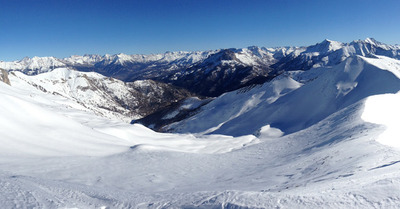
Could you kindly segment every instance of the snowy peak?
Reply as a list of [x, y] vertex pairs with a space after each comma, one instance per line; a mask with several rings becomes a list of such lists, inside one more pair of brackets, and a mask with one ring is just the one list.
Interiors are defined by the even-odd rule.
[[224, 65], [233, 62], [240, 62], [240, 60], [238, 60], [234, 51], [234, 49], [224, 49], [210, 56], [201, 63], [201, 65], [206, 66], [211, 66]]
[[361, 39], [353, 41], [352, 43], [357, 43], [368, 44], [378, 46], [390, 46], [388, 45], [387, 45], [376, 40], [377, 39], [371, 38], [366, 38], [365, 40], [361, 40]]
[[58, 67], [64, 67], [67, 65], [60, 60], [54, 57], [36, 57], [36, 56], [32, 58], [27, 58], [27, 57], [19, 61], [9, 62], [0, 62], [0, 68], [2, 68], [9, 71], [11, 70], [24, 72], [25, 74], [32, 75], [50, 71]]
[[276, 62], [274, 51], [269, 50], [271, 49], [261, 48], [256, 46], [252, 46], [250, 47], [236, 50], [236, 56], [238, 60], [242, 63], [249, 66], [264, 66], [269, 65], [272, 63]]
[[366, 37], [365, 42], [368, 43], [376, 45], [380, 45], [383, 44], [377, 41], [373, 38], [367, 38]]
[[103, 56], [97, 55], [85, 55], [81, 56], [77, 55], [74, 55], [67, 58], [64, 58], [62, 61], [68, 65], [70, 66], [73, 65], [93, 65], [96, 63], [100, 62], [103, 58]]
[[306, 52], [317, 52], [321, 54], [324, 54], [332, 52], [342, 48], [343, 47], [343, 43], [330, 40], [326, 39], [320, 43], [317, 44], [309, 47], [308, 46]]
[[325, 40], [315, 45], [303, 48], [298, 48], [294, 49], [272, 66], [277, 71], [307, 70], [313, 67], [335, 66], [349, 57], [357, 55], [364, 56], [368, 56], [381, 55], [397, 59], [400, 59], [400, 47], [388, 45], [381, 43], [371, 38], [364, 40], [354, 41], [348, 44], [344, 44], [339, 42], [329, 40]]
[[358, 56], [359, 55], [363, 56], [374, 55], [380, 55], [387, 56], [393, 58], [399, 59], [400, 57], [400, 47], [398, 46], [394, 46], [385, 44], [375, 40], [376, 39], [370, 38], [368, 38], [364, 40], [359, 40], [351, 42], [348, 46], [350, 49], [354, 49]]
[[114, 64], [124, 65], [125, 63], [134, 62], [134, 60], [132, 56], [121, 53], [119, 54], [117, 54], [110, 57], [111, 59], [109, 60], [113, 60], [110, 62]]

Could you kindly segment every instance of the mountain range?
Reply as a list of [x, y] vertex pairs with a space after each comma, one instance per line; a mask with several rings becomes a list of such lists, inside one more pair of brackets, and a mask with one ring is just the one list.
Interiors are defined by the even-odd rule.
[[[25, 58], [19, 61], [9, 62], [0, 61], [0, 68], [10, 71], [18, 71], [31, 76], [42, 74], [61, 67], [63, 71], [57, 79], [52, 75], [50, 79], [69, 80], [64, 76], [70, 72], [77, 74], [73, 71], [100, 73], [103, 77], [93, 74], [84, 74], [93, 88], [97, 84], [102, 83], [101, 87], [97, 86], [91, 90], [97, 89], [100, 96], [96, 99], [102, 102], [93, 101], [88, 103], [86, 94], [72, 96], [77, 100], [88, 105], [96, 102], [96, 107], [101, 108], [96, 112], [106, 114], [110, 111], [127, 121], [128, 117], [136, 120], [154, 114], [142, 120], [145, 125], [154, 124], [158, 127], [165, 125], [165, 121], [159, 120], [158, 122], [151, 118], [158, 120], [160, 112], [169, 112], [165, 109], [176, 107], [179, 102], [191, 97], [210, 98], [219, 96], [224, 93], [242, 88], [264, 83], [273, 79], [283, 73], [291, 71], [305, 71], [312, 68], [333, 66], [342, 62], [349, 57], [357, 55], [365, 57], [380, 55], [397, 59], [400, 58], [400, 46], [387, 45], [370, 38], [363, 40], [358, 40], [347, 44], [329, 40], [325, 40], [312, 46], [304, 47], [288, 47], [268, 48], [255, 46], [239, 49], [224, 49], [199, 52], [167, 52], [163, 54], [143, 55], [129, 55], [121, 54], [100, 56], [96, 55], [73, 56], [62, 59], [51, 57], [41, 57]], [[115, 78], [117, 83], [124, 86], [119, 88], [123, 92], [129, 92], [116, 96], [112, 86], [108, 87], [103, 81], [107, 77]], [[81, 91], [88, 88], [83, 85], [76, 89], [78, 85], [68, 86], [79, 81], [68, 81], [63, 84], [73, 92]], [[140, 90], [132, 90], [136, 83], [147, 83], [152, 89]], [[33, 82], [39, 86], [50, 85]], [[83, 78], [82, 72], [80, 76], [72, 76], [76, 78]], [[55, 93], [66, 94], [62, 90]], [[54, 92], [51, 88], [47, 91]], [[101, 110], [106, 108], [106, 112]]]
[[224, 49], [201, 52], [170, 52], [154, 55], [96, 55], [74, 56], [62, 59], [51, 57], [35, 57], [13, 62], [0, 62], [0, 176], [0, 205], [7, 208], [396, 208], [400, 203], [399, 187], [400, 183], [400, 148], [398, 127], [400, 115], [400, 46], [384, 44], [369, 38], [348, 43], [325, 40], [312, 46], [298, 47]]
[[28, 75], [34, 75], [51, 71], [56, 68], [63, 67], [85, 72], [96, 72], [108, 77], [112, 77], [127, 82], [148, 79], [165, 83], [184, 88], [198, 95], [216, 97], [226, 92], [250, 85], [263, 83], [286, 71], [301, 70], [307, 70], [313, 67], [333, 66], [354, 55], [367, 56], [379, 55], [400, 59], [400, 45], [392, 46], [381, 43], [371, 38], [363, 40], [358, 40], [347, 44], [329, 40], [325, 40], [312, 46], [304, 47], [290, 47], [268, 48], [255, 46], [241, 49], [224, 49], [200, 52], [167, 52], [163, 54], [145, 55], [129, 55], [121, 54], [100, 56], [96, 55], [73, 56], [62, 59], [51, 57], [41, 57], [25, 58], [19, 61], [9, 62], [0, 62], [0, 68], [10, 71], [20, 71]]

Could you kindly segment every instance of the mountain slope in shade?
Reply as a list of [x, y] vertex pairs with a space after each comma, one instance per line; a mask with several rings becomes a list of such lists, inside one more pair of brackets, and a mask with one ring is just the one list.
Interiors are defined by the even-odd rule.
[[400, 90], [400, 82], [399, 77], [400, 61], [385, 57], [366, 58], [359, 56], [349, 58], [340, 64], [331, 68], [315, 68], [308, 71], [300, 71], [288, 73], [280, 76], [262, 86], [254, 88], [244, 93], [238, 91], [227, 93], [202, 107], [199, 113], [189, 118], [166, 127], [166, 130], [185, 133], [211, 133], [224, 134], [236, 136], [250, 134], [257, 134], [261, 131], [263, 126], [269, 125], [282, 131], [287, 134], [293, 133], [315, 124], [330, 115], [371, 95], [390, 93], [395, 93]]
[[275, 60], [272, 53], [268, 52], [256, 47], [251, 48], [238, 50], [234, 49], [226, 49], [214, 54], [203, 61], [193, 65], [186, 69], [175, 73], [164, 79], [162, 81], [186, 88], [191, 91], [206, 96], [218, 96], [225, 92], [232, 91], [242, 87], [254, 84], [260, 84], [274, 77], [268, 73], [273, 70], [269, 66], [276, 61]]

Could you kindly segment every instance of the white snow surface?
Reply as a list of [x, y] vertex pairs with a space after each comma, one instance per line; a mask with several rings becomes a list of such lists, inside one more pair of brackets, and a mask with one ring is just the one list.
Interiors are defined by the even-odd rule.
[[[204, 107], [203, 115], [212, 107], [216, 116], [209, 114], [207, 119], [212, 125], [202, 124], [201, 131], [212, 129], [219, 130], [228, 124], [240, 133], [236, 136], [192, 134], [164, 134], [154, 132], [140, 125], [130, 125], [97, 116], [75, 101], [67, 97], [45, 93], [12, 76], [11, 86], [0, 82], [0, 175], [0, 205], [4, 208], [396, 208], [400, 203], [400, 149], [380, 139], [387, 131], [390, 142], [397, 142], [399, 135], [390, 131], [396, 125], [387, 121], [389, 117], [400, 118], [397, 108], [400, 84], [396, 72], [397, 61], [382, 57], [374, 58], [352, 57], [342, 64], [332, 68], [318, 68], [305, 72], [295, 72], [287, 74], [261, 86], [225, 94]], [[286, 124], [271, 122], [277, 113]], [[295, 123], [296, 116], [314, 123]], [[242, 134], [258, 129], [257, 136]], [[275, 114], [267, 109], [278, 104]], [[380, 115], [382, 108], [393, 111]], [[341, 82], [358, 85], [336, 85]]]
[[[237, 140], [227, 136], [208, 136], [198, 140], [192, 135], [159, 134], [137, 124], [131, 125], [115, 120], [106, 119], [95, 115], [85, 107], [67, 97], [44, 93], [27, 85], [23, 86], [23, 81], [13, 78], [11, 87], [1, 82], [1, 113], [2, 117], [0, 121], [1, 132], [4, 142], [1, 153], [17, 154], [25, 150], [24, 154], [29, 154], [41, 156], [69, 156], [79, 155], [92, 156], [113, 154], [127, 149], [131, 146], [138, 146], [142, 148], [164, 148], [168, 150], [180, 149], [180, 151], [214, 153], [230, 151], [245, 144], [257, 141], [254, 136], [246, 136]], [[18, 84], [19, 80], [21, 88], [13, 87]], [[24, 127], [24, 131], [19, 131], [19, 127]], [[20, 146], [14, 147], [16, 143]], [[18, 150], [16, 153], [14, 148]]]
[[400, 92], [395, 94], [391, 94], [377, 95], [369, 98], [366, 102], [366, 106], [362, 118], [366, 121], [379, 124], [385, 124], [386, 128], [385, 132], [381, 134], [377, 140], [381, 143], [393, 147], [400, 148], [400, 142], [399, 138], [400, 134], [400, 130], [397, 126], [400, 124], [400, 120], [398, 116], [400, 115]]

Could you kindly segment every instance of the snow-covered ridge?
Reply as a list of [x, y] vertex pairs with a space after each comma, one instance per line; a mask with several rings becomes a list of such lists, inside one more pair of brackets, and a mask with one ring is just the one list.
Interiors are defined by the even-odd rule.
[[202, 96], [216, 97], [226, 92], [236, 90], [242, 87], [263, 83], [284, 72], [302, 70], [308, 70], [314, 67], [327, 67], [337, 65], [349, 57], [357, 55], [371, 57], [377, 55], [400, 59], [400, 46], [387, 45], [370, 38], [363, 40], [359, 40], [348, 43], [342, 43], [326, 39], [320, 43], [306, 47], [289, 47], [269, 48], [253, 46], [240, 49], [224, 49], [208, 51], [190, 52], [167, 52], [162, 54], [140, 55], [130, 55], [122, 54], [100, 56], [96, 55], [72, 56], [68, 58], [60, 59], [52, 57], [26, 59], [13, 62], [0, 62], [0, 68], [10, 71], [20, 71], [29, 75], [33, 75], [51, 71], [58, 67], [66, 67], [84, 72], [96, 72], [108, 77], [112, 77], [127, 82], [139, 80], [154, 80], [180, 87]]
[[86, 55], [80, 56], [76, 55], [66, 58], [62, 59], [62, 61], [70, 65], [80, 64], [83, 65], [93, 65], [101, 62], [104, 64], [120, 64], [122, 65], [126, 63], [138, 63], [161, 62], [171, 62], [175, 61], [184, 62], [189, 62], [191, 63], [196, 62], [202, 59], [206, 54], [211, 52], [180, 52], [167, 52], [163, 54], [159, 54], [141, 55], [138, 54], [132, 55], [123, 54], [123, 53], [112, 55], [107, 54], [103, 56], [97, 55]]
[[[298, 67], [307, 63], [308, 67], [317, 66], [321, 66], [334, 65], [350, 56], [357, 55], [366, 56], [372, 54], [388, 56], [396, 59], [400, 57], [400, 46], [394, 46], [381, 43], [371, 38], [354, 41], [347, 44], [329, 40], [327, 39], [318, 44], [306, 47], [285, 47], [269, 48], [252, 46], [240, 49], [233, 49], [236, 58], [243, 64], [250, 66], [264, 64], [271, 65], [277, 63], [276, 68]], [[216, 54], [222, 50], [212, 50], [210, 51], [184, 52], [168, 52], [161, 54], [139, 55], [127, 55], [122, 53], [113, 55], [107, 54], [103, 56], [99, 55], [84, 55], [82, 56], [74, 55], [70, 57], [61, 59], [53, 57], [41, 57], [25, 58], [19, 61], [8, 62], [0, 61], [0, 68], [10, 71], [21, 71], [28, 75], [32, 75], [50, 71], [58, 67], [70, 67], [78, 69], [85, 67], [85, 71], [89, 69], [92, 71], [101, 71], [105, 66], [114, 65], [128, 66], [132, 70], [138, 68], [147, 70], [162, 66], [162, 69], [169, 70], [182, 67], [187, 68], [193, 64], [201, 62], [207, 58]], [[290, 61], [296, 58], [301, 58], [300, 60]], [[288, 70], [301, 70], [299, 69], [285, 69]]]
[[[81, 72], [68, 68], [56, 68], [55, 70], [37, 75], [31, 76], [26, 75], [20, 72], [11, 72], [12, 79], [17, 80], [24, 83], [32, 88], [35, 88], [47, 93], [59, 95], [74, 101], [84, 106], [88, 109], [101, 116], [121, 120], [129, 123], [132, 119], [136, 119], [148, 114], [160, 107], [184, 98], [190, 95], [185, 90], [177, 90], [166, 84], [158, 83], [153, 81], [147, 80], [138, 81], [126, 83], [119, 80], [107, 77], [94, 72]], [[165, 98], [165, 94], [170, 97]]]
[[291, 71], [296, 70], [307, 70], [313, 67], [333, 66], [340, 63], [349, 57], [357, 55], [362, 56], [371, 56], [380, 55], [398, 59], [400, 58], [400, 46], [396, 45], [394, 46], [381, 43], [372, 38], [368, 38], [365, 40], [357, 40], [350, 43], [344, 43], [328, 40], [327, 39], [320, 43], [307, 47], [303, 47], [295, 49], [277, 62], [277, 63], [272, 66], [277, 70]]
[[239, 90], [227, 93], [217, 98], [213, 101], [202, 107], [200, 111], [195, 115], [182, 121], [174, 123], [166, 127], [167, 131], [186, 133], [204, 133], [225, 134], [237, 136], [251, 134], [257, 135], [264, 126], [269, 126], [280, 129], [283, 133], [288, 134], [302, 130], [318, 122], [332, 114], [346, 107], [373, 95], [398, 92], [400, 88], [400, 61], [395, 59], [382, 56], [378, 56], [374, 58], [368, 58], [356, 55], [348, 58], [340, 64], [333, 67], [314, 68], [308, 71], [297, 71], [285, 73], [262, 85], [243, 92]]
[[[89, 110], [97, 106], [104, 105], [112, 100], [106, 100], [97, 97], [103, 92], [97, 93], [91, 90], [90, 81], [95, 79], [108, 83], [111, 91], [122, 91], [114, 93], [116, 97], [120, 93], [125, 94], [123, 87], [123, 82], [107, 78], [96, 73], [83, 73], [64, 68], [58, 68], [51, 72], [35, 76], [27, 76], [19, 72], [10, 73], [11, 86], [0, 82], [1, 113], [0, 124], [0, 140], [3, 145], [0, 149], [2, 158], [6, 156], [20, 157], [25, 156], [33, 157], [82, 156], [105, 156], [130, 150], [166, 150], [193, 153], [224, 153], [241, 147], [245, 144], [258, 142], [253, 135], [235, 139], [228, 136], [217, 136], [203, 137], [204, 140], [198, 140], [192, 135], [180, 135], [178, 139], [172, 134], [161, 134], [137, 124], [132, 125], [118, 121], [116, 116], [111, 121], [107, 114], [99, 115]], [[86, 101], [75, 100], [75, 94], [84, 94]], [[142, 80], [141, 84], [147, 87], [151, 85]], [[82, 92], [75, 89], [88, 87], [88, 89]], [[113, 114], [110, 109], [108, 114]], [[96, 102], [104, 102], [97, 105]], [[111, 104], [117, 108], [116, 104]]]
[[202, 60], [210, 54], [214, 53], [214, 51], [207, 51], [205, 52], [167, 52], [163, 54], [137, 55], [127, 55], [122, 53], [113, 55], [107, 54], [103, 56], [99, 55], [82, 55], [84, 56], [75, 55], [61, 59], [53, 57], [37, 57], [29, 58], [27, 57], [21, 60], [9, 62], [0, 61], [0, 67], [9, 71], [20, 71], [26, 73], [24, 74], [33, 75], [50, 71], [58, 67], [91, 67], [95, 69], [95, 65], [124, 65], [132, 63], [150, 64], [165, 64], [167, 63], [179, 65], [188, 65]]
[[10, 62], [6, 62], [0, 61], [0, 68], [2, 68], [9, 71], [20, 71], [25, 73], [29, 75], [47, 72], [52, 70], [58, 67], [65, 67], [66, 65], [63, 61], [57, 58], [53, 57], [37, 57], [29, 58], [27, 57], [19, 61]]

